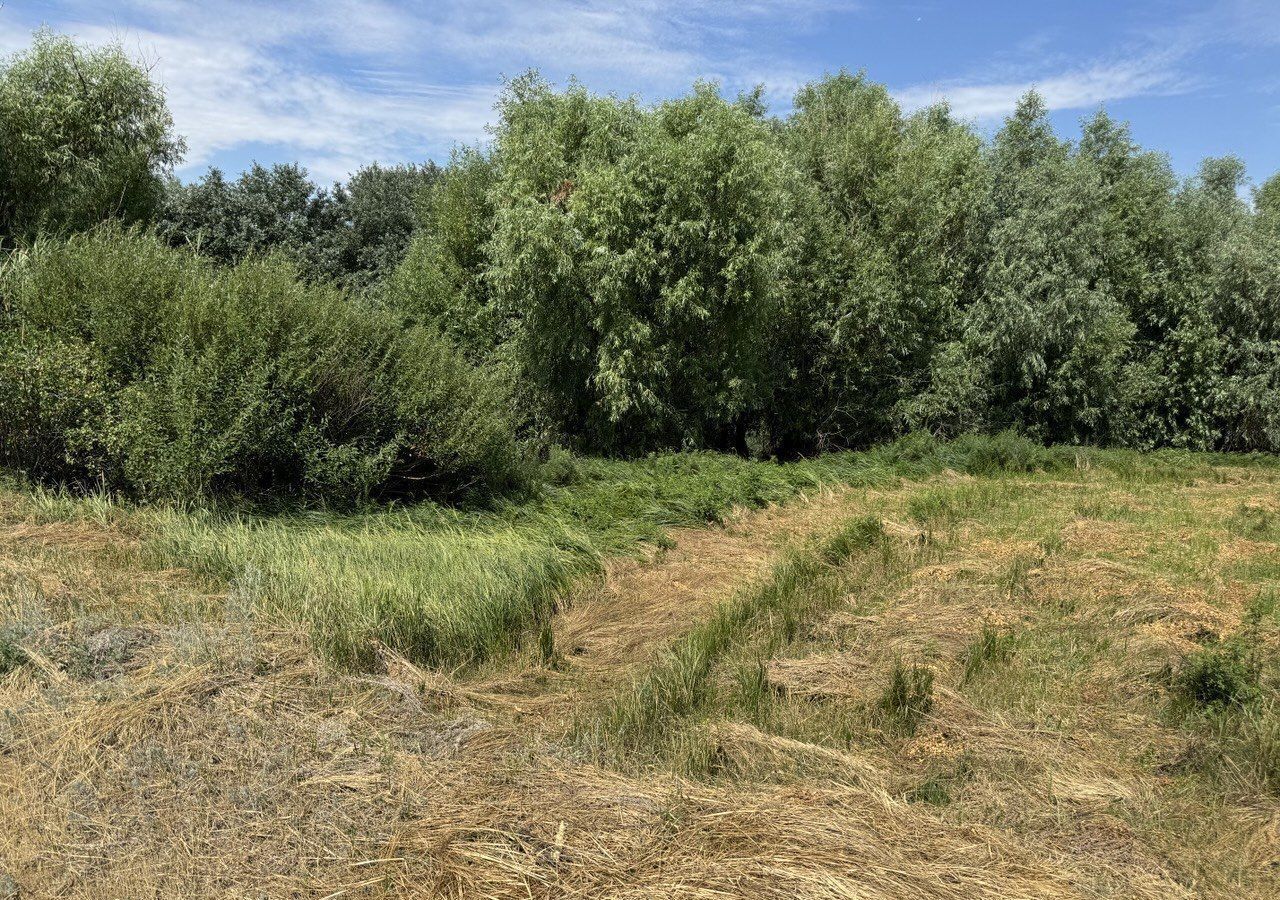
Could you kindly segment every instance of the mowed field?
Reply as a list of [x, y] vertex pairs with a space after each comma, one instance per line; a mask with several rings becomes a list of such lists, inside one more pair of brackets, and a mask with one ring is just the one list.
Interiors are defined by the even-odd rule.
[[371, 897], [1264, 898], [1280, 896], [1280, 466], [1267, 458], [1034, 449], [1007, 437], [950, 445], [905, 441], [879, 452], [780, 466], [698, 454], [626, 463], [562, 460], [549, 488], [517, 505], [468, 513], [423, 506], [352, 515], [142, 507], [9, 485], [0, 492], [0, 897]]

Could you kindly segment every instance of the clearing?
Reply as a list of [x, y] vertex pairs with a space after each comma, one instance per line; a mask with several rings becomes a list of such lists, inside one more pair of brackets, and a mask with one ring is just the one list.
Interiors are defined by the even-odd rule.
[[355, 516], [274, 516], [140, 507], [12, 487], [0, 490], [0, 897], [371, 897], [1260, 898], [1280, 896], [1280, 607], [1280, 467], [1268, 459], [1046, 450], [1029, 456], [908, 447], [788, 468], [707, 457], [592, 464], [540, 498], [510, 509], [465, 514], [425, 508]]

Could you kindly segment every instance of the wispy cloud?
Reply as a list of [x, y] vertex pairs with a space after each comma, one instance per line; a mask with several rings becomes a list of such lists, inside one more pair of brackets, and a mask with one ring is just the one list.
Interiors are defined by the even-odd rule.
[[1020, 97], [1033, 89], [1040, 93], [1049, 109], [1079, 109], [1107, 102], [1146, 95], [1178, 93], [1194, 87], [1194, 80], [1181, 72], [1163, 53], [1150, 56], [1125, 61], [1096, 63], [1088, 67], [1014, 80], [968, 83], [961, 81], [912, 86], [894, 92], [897, 99], [906, 109], [915, 109], [945, 100], [959, 117], [982, 121], [1008, 115]]
[[[38, 5], [0, 5], [0, 51], [23, 46], [40, 18], [91, 43], [117, 41], [149, 63], [166, 88], [178, 130], [189, 139], [188, 174], [225, 152], [300, 159], [320, 178], [338, 178], [364, 162], [438, 158], [456, 143], [483, 141], [503, 76], [535, 66], [557, 81], [575, 73], [597, 89], [615, 88], [654, 99], [683, 92], [695, 78], [716, 78], [731, 92], [763, 82], [776, 109], [784, 111], [796, 87], [832, 66], [811, 50], [836, 14], [890, 15], [883, 4], [853, 0], [442, 0], [424, 4], [397, 0], [115, 0], [48, 0]], [[946, 98], [960, 116], [987, 121], [1008, 113], [1025, 90], [1035, 86], [1053, 109], [1083, 108], [1113, 100], [1194, 90], [1195, 53], [1209, 42], [1280, 44], [1280, 17], [1274, 15], [1276, 0], [1221, 0], [1206, 12], [1156, 27], [1091, 60], [1072, 62], [1014, 36], [1009, 49], [970, 74], [902, 86], [894, 93], [908, 109]]]
[[[728, 31], [762, 18], [780, 29], [800, 29], [829, 10], [856, 6], [841, 0], [753, 0], [640, 0], [624, 4], [607, 0], [450, 0], [418, 6], [375, 0], [289, 0], [268, 4], [237, 0], [197, 3], [174, 0], [121, 0], [109, 9], [88, 0], [60, 0], [40, 10], [61, 29], [93, 43], [116, 41], [149, 63], [166, 88], [177, 127], [188, 138], [187, 172], [202, 167], [220, 151], [246, 146], [285, 147], [323, 178], [337, 178], [369, 159], [414, 159], [441, 154], [456, 143], [482, 141], [500, 85], [499, 77], [537, 66], [557, 78], [572, 74], [658, 94], [684, 89], [694, 77], [712, 75], [734, 81], [736, 66], [717, 51]], [[36, 23], [0, 9], [0, 47], [19, 47]]]
[[1083, 66], [1064, 66], [1061, 58], [1046, 56], [1045, 35], [1036, 36], [1022, 50], [1047, 59], [1048, 65], [1020, 64], [1004, 59], [992, 66], [988, 77], [958, 78], [904, 87], [894, 93], [905, 108], [914, 109], [945, 100], [959, 116], [980, 121], [996, 119], [1012, 111], [1020, 97], [1033, 88], [1041, 94], [1050, 110], [1080, 109], [1134, 97], [1179, 94], [1205, 87], [1209, 80], [1190, 63], [1207, 48], [1223, 45], [1273, 46], [1280, 43], [1280, 21], [1275, 0], [1220, 0], [1198, 13], [1170, 21], [1152, 24], [1145, 36], [1129, 40], [1122, 54], [1112, 53]]

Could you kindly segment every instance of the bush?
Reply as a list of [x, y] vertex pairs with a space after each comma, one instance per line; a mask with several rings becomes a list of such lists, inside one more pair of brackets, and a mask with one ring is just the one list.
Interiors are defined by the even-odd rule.
[[1053, 468], [1056, 461], [1055, 456], [1043, 446], [1013, 431], [1006, 430], [995, 435], [967, 434], [955, 440], [948, 449], [956, 458], [956, 468], [968, 474], [979, 476], [989, 476], [1001, 473], [1026, 473]]
[[1256, 655], [1244, 641], [1238, 637], [1201, 650], [1188, 657], [1176, 681], [1177, 692], [1186, 700], [1200, 706], [1246, 705], [1257, 699], [1260, 693], [1260, 665]]
[[168, 249], [148, 234], [112, 226], [62, 242], [42, 242], [11, 260], [0, 275], [0, 292], [8, 312], [0, 337], [0, 368], [7, 376], [0, 387], [0, 460], [40, 477], [69, 480], [100, 479], [109, 487], [146, 497], [191, 497], [232, 493], [251, 496], [287, 493], [347, 503], [379, 493], [448, 496], [509, 489], [524, 478], [506, 394], [495, 377], [472, 367], [435, 330], [402, 327], [399, 319], [331, 288], [304, 284], [291, 263], [275, 258], [255, 259], [221, 270], [185, 251]]
[[87, 425], [101, 417], [105, 398], [101, 367], [89, 347], [80, 342], [68, 342], [48, 335], [34, 334], [21, 341], [17, 332], [0, 331], [0, 465], [24, 469], [35, 478], [54, 475], [66, 468], [73, 449], [84, 440]]

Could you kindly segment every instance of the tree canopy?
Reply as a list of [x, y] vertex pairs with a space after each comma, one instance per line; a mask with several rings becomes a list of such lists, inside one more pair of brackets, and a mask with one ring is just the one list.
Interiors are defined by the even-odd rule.
[[0, 62], [0, 246], [29, 241], [41, 232], [59, 234], [84, 228], [111, 217], [131, 222], [151, 220], [160, 206], [165, 177], [182, 157], [185, 144], [175, 134], [162, 89], [117, 46], [89, 50], [48, 31], [40, 31], [29, 49]]
[[[940, 105], [905, 113], [886, 89], [860, 73], [838, 72], [801, 87], [786, 117], [771, 116], [759, 90], [732, 97], [710, 83], [654, 105], [523, 74], [505, 86], [489, 144], [457, 148], [446, 165], [366, 165], [344, 183], [320, 187], [299, 164], [255, 165], [233, 178], [216, 169], [185, 185], [170, 175], [182, 152], [158, 86], [117, 48], [87, 50], [47, 32], [0, 67], [0, 241], [17, 252], [0, 281], [0, 407], [25, 421], [27, 448], [54, 471], [105, 471], [146, 494], [192, 483], [249, 485], [244, 470], [271, 458], [279, 484], [444, 484], [442, 473], [485, 471], [508, 481], [514, 453], [541, 454], [554, 445], [609, 455], [700, 447], [782, 457], [873, 444], [919, 428], [941, 435], [1014, 428], [1045, 442], [1274, 451], [1280, 448], [1280, 174], [1251, 187], [1240, 159], [1207, 159], [1193, 177], [1179, 179], [1165, 156], [1138, 146], [1128, 126], [1101, 109], [1087, 116], [1073, 141], [1054, 132], [1043, 97], [1030, 92], [989, 140]], [[332, 360], [320, 393], [269, 380], [311, 370], [306, 353]], [[73, 233], [102, 227], [139, 259], [131, 261]], [[218, 461], [184, 470], [167, 450], [178, 445]], [[271, 317], [312, 309], [319, 332]], [[498, 454], [485, 463], [464, 447], [469, 435]], [[206, 420], [174, 421], [178, 409], [201, 410]], [[124, 315], [142, 297], [153, 311]]]

